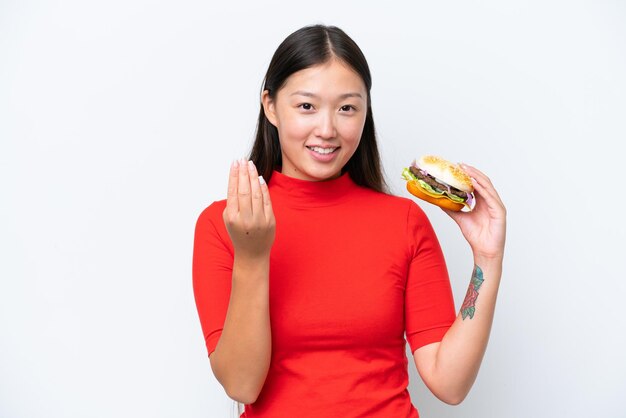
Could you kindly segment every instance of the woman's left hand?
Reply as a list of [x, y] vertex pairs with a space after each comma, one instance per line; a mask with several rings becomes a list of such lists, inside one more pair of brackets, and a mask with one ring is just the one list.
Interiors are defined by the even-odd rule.
[[445, 209], [444, 210], [459, 226], [463, 235], [470, 245], [475, 257], [498, 258], [503, 258], [506, 232], [506, 209], [493, 185], [487, 176], [475, 168], [461, 163], [461, 166], [471, 178], [474, 186], [475, 206], [471, 212], [456, 212]]

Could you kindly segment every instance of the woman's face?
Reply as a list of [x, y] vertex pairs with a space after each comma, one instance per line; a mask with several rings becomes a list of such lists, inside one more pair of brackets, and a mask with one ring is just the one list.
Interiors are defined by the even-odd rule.
[[367, 92], [363, 81], [359, 75], [348, 66], [332, 58], [329, 62], [298, 71], [290, 76], [274, 98], [270, 98], [266, 90], [263, 94], [262, 99], [265, 113], [269, 121], [277, 128], [282, 154], [282, 174], [299, 179], [314, 181], [328, 180], [340, 176], [341, 170], [354, 153], [359, 144], [365, 121], [367, 109]]

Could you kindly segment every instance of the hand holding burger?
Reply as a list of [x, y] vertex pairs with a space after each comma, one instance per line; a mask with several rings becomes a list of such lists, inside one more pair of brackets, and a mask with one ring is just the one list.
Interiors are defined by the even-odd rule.
[[403, 169], [402, 176], [407, 182], [406, 188], [412, 195], [440, 207], [454, 211], [460, 211], [465, 207], [472, 211], [473, 195], [474, 189], [470, 176], [458, 165], [436, 156], [426, 155], [413, 162], [410, 167]]
[[[476, 261], [488, 263], [484, 260], [501, 260], [503, 256], [506, 232], [506, 210], [503, 203], [489, 178], [479, 170], [471, 166], [451, 163], [439, 157], [431, 156], [424, 156], [417, 160], [408, 168], [404, 169], [402, 175], [407, 181], [407, 189], [412, 195], [441, 207], [459, 226], [463, 235], [471, 246]], [[468, 207], [470, 212], [461, 212], [462, 207]]]

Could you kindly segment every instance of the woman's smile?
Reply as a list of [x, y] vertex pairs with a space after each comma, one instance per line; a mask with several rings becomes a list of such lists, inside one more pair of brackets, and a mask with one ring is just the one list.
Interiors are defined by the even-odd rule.
[[267, 93], [263, 97], [263, 103], [267, 117], [278, 130], [282, 156], [282, 173], [288, 176], [306, 180], [317, 181], [326, 180], [338, 177], [346, 164], [359, 146], [367, 112], [367, 92], [361, 76], [336, 58], [325, 63], [304, 69], [291, 75], [272, 100]]

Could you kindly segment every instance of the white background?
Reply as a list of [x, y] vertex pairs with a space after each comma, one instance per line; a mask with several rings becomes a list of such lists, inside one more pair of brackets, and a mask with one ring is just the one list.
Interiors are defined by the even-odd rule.
[[[410, 393], [423, 417], [626, 417], [625, 315], [623, 143], [626, 136], [626, 3], [615, 1], [463, 1], [406, 3], [349, 1], [220, 3], [185, 1], [114, 0], [105, 2], [1, 0], [0, 5], [0, 416], [8, 418], [55, 417], [229, 417], [232, 405], [210, 371], [191, 289], [191, 257], [194, 225], [199, 212], [211, 202], [224, 197], [229, 161], [247, 153], [253, 136], [263, 75], [275, 48], [284, 37], [305, 24], [322, 23], [342, 26], [364, 50], [373, 74], [373, 106], [386, 173], [395, 193], [406, 196], [399, 172], [417, 154], [433, 153], [477, 166], [491, 177], [508, 208], [509, 222], [505, 267], [491, 340], [478, 380], [466, 401], [456, 408], [443, 404], [426, 391], [412, 367]], [[463, 299], [472, 267], [471, 252], [453, 222], [436, 208], [423, 205], [439, 235], [448, 263], [457, 306]]]

